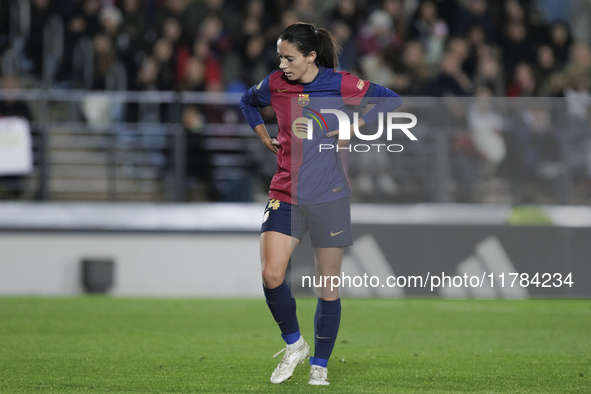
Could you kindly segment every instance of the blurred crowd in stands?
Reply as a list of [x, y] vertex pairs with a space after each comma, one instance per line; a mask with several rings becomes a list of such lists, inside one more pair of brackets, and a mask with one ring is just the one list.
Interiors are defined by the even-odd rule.
[[[557, 96], [588, 93], [591, 73], [591, 2], [587, 0], [209, 0], [30, 0], [30, 15], [12, 19], [10, 5], [20, 0], [0, 1], [0, 50], [3, 72], [35, 76], [37, 81], [43, 81], [49, 50], [57, 53], [57, 64], [48, 81], [54, 86], [69, 88], [142, 90], [219, 91], [240, 92], [257, 82], [277, 66], [276, 39], [283, 28], [297, 21], [309, 22], [330, 29], [343, 49], [340, 56], [341, 68], [391, 88], [402, 95], [470, 96], [480, 87], [486, 87], [493, 96]], [[93, 59], [92, 73], [78, 69], [89, 58]], [[18, 33], [23, 37], [22, 51], [14, 47]], [[81, 43], [86, 40], [92, 44], [87, 57]]]
[[[395, 90], [400, 96], [469, 97], [564, 97], [577, 127], [568, 142], [548, 109], [518, 111], [513, 120], [482, 101], [475, 100], [458, 115], [460, 132], [453, 132], [449, 149], [451, 154], [450, 172], [456, 185], [449, 186], [454, 201], [503, 202], [552, 202], [557, 200], [534, 198], [543, 194], [537, 186], [524, 193], [528, 179], [543, 185], [550, 195], [565, 187], [558, 181], [572, 176], [576, 187], [581, 186], [581, 202], [588, 203], [591, 190], [591, 130], [589, 118], [591, 99], [591, 0], [112, 0], [0, 0], [0, 71], [4, 88], [29, 87], [49, 87], [61, 89], [204, 92], [244, 92], [278, 66], [276, 40], [283, 28], [302, 20], [330, 30], [342, 48], [339, 58], [340, 68]], [[392, 162], [412, 157], [411, 150], [403, 158], [366, 157], [352, 174], [358, 193], [371, 201], [396, 198], [400, 201], [431, 200], [433, 186], [421, 195], [415, 193], [418, 176], [406, 169], [410, 166]], [[212, 106], [186, 106], [173, 116], [168, 105], [149, 105], [128, 105], [121, 119], [130, 122], [182, 122], [189, 136], [187, 143], [202, 154], [189, 153], [189, 159], [199, 156], [196, 173], [210, 165], [203, 146], [203, 124], [239, 123], [239, 111]], [[424, 155], [433, 156], [423, 143], [413, 168], [425, 170], [423, 185], [429, 185], [434, 170], [421, 165]], [[0, 106], [0, 112], [10, 110], [30, 119], [30, 114], [12, 104]], [[89, 107], [100, 115], [95, 99]], [[274, 114], [262, 112], [270, 121]], [[567, 176], [565, 164], [574, 172]]]

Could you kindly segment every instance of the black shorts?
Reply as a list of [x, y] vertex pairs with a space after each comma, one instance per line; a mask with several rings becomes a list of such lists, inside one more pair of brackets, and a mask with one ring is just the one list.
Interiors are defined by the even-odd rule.
[[273, 231], [285, 234], [301, 240], [307, 232], [310, 232], [311, 243], [313, 248], [332, 247], [342, 247], [352, 245], [352, 236], [350, 206], [349, 196], [341, 199], [318, 204], [302, 205], [294, 205], [278, 200], [270, 199], [264, 213], [261, 233], [268, 231]]

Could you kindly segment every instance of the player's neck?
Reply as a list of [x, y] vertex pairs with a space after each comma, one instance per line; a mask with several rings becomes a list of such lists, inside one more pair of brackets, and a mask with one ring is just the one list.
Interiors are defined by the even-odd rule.
[[313, 81], [316, 77], [319, 71], [319, 67], [315, 64], [313, 63], [299, 81], [299, 83], [309, 83]]

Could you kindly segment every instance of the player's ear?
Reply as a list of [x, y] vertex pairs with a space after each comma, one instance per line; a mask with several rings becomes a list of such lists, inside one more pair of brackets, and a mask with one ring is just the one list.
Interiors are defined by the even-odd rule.
[[308, 54], [307, 59], [308, 64], [314, 63], [317, 56], [317, 53], [314, 51], [312, 51]]

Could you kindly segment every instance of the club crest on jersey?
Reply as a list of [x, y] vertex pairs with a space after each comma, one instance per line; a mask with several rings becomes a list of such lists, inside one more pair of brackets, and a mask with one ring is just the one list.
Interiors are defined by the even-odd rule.
[[305, 107], [306, 106], [310, 103], [309, 94], [299, 94], [298, 102], [299, 104], [300, 105]]

